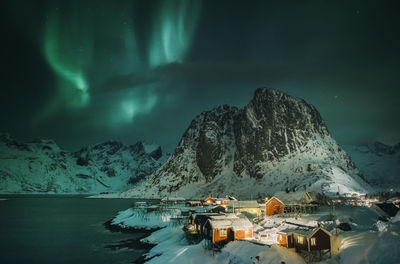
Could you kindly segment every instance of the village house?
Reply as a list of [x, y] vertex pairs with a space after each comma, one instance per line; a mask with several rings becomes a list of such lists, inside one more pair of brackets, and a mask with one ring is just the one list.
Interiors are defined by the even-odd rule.
[[265, 208], [265, 212], [266, 216], [270, 216], [278, 214], [288, 213], [293, 212], [293, 213], [311, 211], [315, 210], [317, 207], [317, 200], [318, 193], [312, 193], [301, 191], [296, 192], [288, 193], [281, 192], [277, 193], [266, 202]]
[[270, 216], [278, 214], [283, 214], [285, 205], [281, 200], [274, 196], [273, 197], [269, 199], [266, 203], [266, 207], [265, 210], [266, 216]]
[[204, 204], [209, 205], [213, 205], [217, 202], [216, 201], [215, 199], [211, 197], [207, 197], [204, 201]]
[[206, 223], [204, 233], [205, 231], [205, 237], [209, 240], [214, 244], [221, 242], [226, 242], [233, 241], [233, 231], [230, 229], [231, 225], [231, 221], [223, 220], [211, 220], [209, 219]]
[[228, 206], [229, 200], [230, 199], [224, 198], [217, 198], [209, 197], [205, 199], [204, 202], [205, 205], [215, 205], [222, 206], [226, 208]]
[[233, 214], [229, 214], [227, 215], [211, 216], [205, 224], [204, 229], [205, 238], [209, 240], [213, 244], [224, 243], [229, 242], [235, 240], [242, 240], [249, 239], [253, 238], [253, 226], [251, 222], [245, 217], [239, 217]]
[[320, 258], [324, 254], [331, 252], [331, 233], [325, 229], [320, 226], [313, 229], [298, 229], [300, 228], [292, 229], [287, 229], [277, 232], [277, 243], [285, 247], [290, 248], [295, 248], [297, 252], [303, 251], [308, 252], [320, 252]]
[[258, 216], [261, 214], [261, 210], [259, 205], [257, 201], [254, 200], [244, 201], [230, 200], [228, 206], [227, 210], [228, 212], [239, 213], [246, 212], [253, 215]]
[[196, 232], [197, 232], [201, 235], [203, 235], [204, 226], [207, 221], [211, 216], [216, 216], [221, 214], [215, 213], [201, 213], [190, 217], [189, 220], [190, 222], [192, 218], [192, 224], [194, 225]]
[[213, 205], [222, 206], [226, 208], [227, 207], [229, 203], [229, 199], [223, 198], [216, 198], [215, 200], [215, 204]]

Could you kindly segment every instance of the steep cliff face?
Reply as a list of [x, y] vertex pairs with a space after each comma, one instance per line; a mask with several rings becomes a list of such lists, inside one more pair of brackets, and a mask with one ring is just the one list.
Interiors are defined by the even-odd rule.
[[247, 106], [241, 112], [235, 123], [235, 140], [237, 148], [234, 171], [239, 175], [243, 173], [258, 178], [262, 178], [264, 174], [263, 170], [256, 165], [261, 162], [278, 160], [283, 157], [290, 156], [306, 146], [308, 142], [313, 139], [313, 135], [328, 136], [328, 131], [318, 111], [312, 106], [308, 104], [303, 100], [296, 99], [288, 95], [274, 90], [262, 89], [257, 89], [253, 98]]
[[131, 146], [125, 146], [119, 142], [111, 141], [85, 148], [73, 153], [61, 150], [53, 140], [36, 140], [30, 143], [21, 143], [7, 135], [2, 134], [0, 138], [0, 192], [5, 193], [88, 193], [122, 191], [126, 190], [142, 179], [156, 170], [161, 164], [163, 160], [161, 149], [155, 148], [147, 152], [141, 141]]
[[238, 108], [226, 106], [217, 107], [215, 110], [202, 113], [193, 120], [181, 139], [172, 156], [173, 158], [168, 159], [162, 170], [156, 172], [149, 181], [151, 185], [158, 186], [161, 191], [170, 192], [175, 192], [183, 185], [200, 182], [210, 182], [228, 166], [233, 160], [233, 152], [228, 150], [232, 147], [233, 133], [233, 121], [238, 112]]
[[243, 197], [267, 194], [286, 189], [317, 189], [326, 193], [362, 191], [369, 186], [359, 177], [358, 172], [348, 155], [343, 151], [331, 137], [318, 111], [311, 105], [304, 101], [275, 90], [261, 88], [256, 90], [253, 99], [242, 109], [225, 105], [202, 113], [194, 119], [182, 137], [173, 154], [163, 166], [132, 190], [126, 192], [122, 196], [135, 196], [158, 197], [173, 193], [188, 197], [198, 197], [209, 194], [218, 195], [232, 194]]

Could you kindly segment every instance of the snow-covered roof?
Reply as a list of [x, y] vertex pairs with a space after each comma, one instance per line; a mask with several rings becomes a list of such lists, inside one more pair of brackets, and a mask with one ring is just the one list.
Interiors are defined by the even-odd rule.
[[315, 228], [311, 234], [308, 236], [311, 237], [318, 231], [321, 230], [330, 236], [331, 236], [331, 233], [322, 227], [318, 226], [320, 227]]
[[228, 220], [235, 219], [239, 219], [239, 217], [234, 214], [224, 214], [220, 215], [214, 215], [210, 216], [210, 219], [215, 220], [223, 220], [230, 219]]
[[230, 207], [241, 208], [259, 208], [259, 206], [258, 202], [254, 200], [244, 201], [239, 201], [231, 200], [229, 201], [229, 205]]
[[248, 228], [253, 226], [252, 224], [247, 218], [239, 217], [233, 214], [229, 214], [225, 215], [222, 215], [210, 216], [210, 219], [208, 220], [213, 228], [231, 228], [235, 231], [241, 230], [245, 230]]
[[291, 193], [281, 192], [275, 193], [274, 197], [276, 198], [285, 204], [296, 204], [300, 203], [302, 198], [303, 198], [306, 193], [305, 191], [298, 191], [294, 192], [289, 192]]
[[233, 231], [244, 230], [248, 229], [248, 228], [253, 226], [251, 222], [246, 218], [240, 218], [232, 220], [232, 229]]
[[165, 197], [160, 200], [162, 201], [185, 201], [186, 199], [182, 197]]
[[214, 220], [210, 219], [208, 220], [210, 224], [213, 229], [227, 228], [231, 227], [232, 223], [231, 221], [227, 220]]
[[298, 228], [300, 227], [295, 228], [289, 227], [290, 228], [283, 229], [278, 232], [281, 233], [285, 233], [287, 234], [292, 233], [300, 235], [308, 238], [313, 236], [318, 230], [321, 230], [330, 236], [331, 236], [331, 233], [325, 229], [321, 227], [311, 228]]

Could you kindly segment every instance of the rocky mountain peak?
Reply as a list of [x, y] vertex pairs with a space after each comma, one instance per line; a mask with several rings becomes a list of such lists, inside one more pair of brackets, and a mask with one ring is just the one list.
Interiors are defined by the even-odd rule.
[[254, 165], [260, 161], [271, 161], [294, 153], [306, 145], [308, 141], [315, 134], [330, 135], [319, 113], [314, 107], [303, 100], [297, 99], [279, 91], [265, 88], [260, 88], [256, 90], [253, 98], [243, 110], [241, 114], [235, 123], [235, 137], [237, 149], [236, 156], [235, 171], [238, 175], [244, 172], [256, 177], [263, 177], [257, 172], [258, 168]]
[[[358, 188], [362, 189], [357, 181], [364, 182], [357, 176], [357, 172], [350, 158], [337, 144], [331, 137], [323, 120], [316, 108], [305, 101], [276, 90], [264, 88], [260, 88], [255, 91], [254, 96], [248, 104], [242, 109], [225, 105], [201, 113], [193, 120], [183, 135], [172, 156], [154, 173], [135, 189], [131, 190], [131, 195], [146, 196], [168, 194], [172, 192], [177, 192], [181, 195], [191, 197], [201, 193], [214, 191], [222, 195], [230, 193], [242, 196], [246, 196], [257, 189], [265, 193], [268, 185], [270, 191], [303, 185], [309, 187], [318, 184], [319, 188], [327, 189], [330, 185], [317, 180], [324, 178], [324, 182], [331, 181], [336, 177], [351, 178], [347, 173], [353, 175], [358, 181], [351, 179]], [[331, 191], [337, 192], [336, 184]]]

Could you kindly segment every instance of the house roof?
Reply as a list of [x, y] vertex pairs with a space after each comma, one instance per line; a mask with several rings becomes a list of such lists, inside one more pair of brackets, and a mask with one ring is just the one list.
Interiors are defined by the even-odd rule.
[[322, 227], [318, 226], [320, 227], [315, 228], [311, 234], [308, 236], [311, 237], [317, 232], [320, 230], [321, 230], [327, 234], [327, 235], [331, 236], [331, 233]]
[[206, 219], [210, 217], [211, 216], [216, 215], [220, 215], [217, 213], [197, 213], [199, 214], [194, 214], [193, 217], [193, 219], [204, 219], [202, 218]]
[[397, 208], [393, 203], [376, 203], [375, 206], [376, 206], [381, 210], [391, 217], [394, 217], [397, 213], [399, 210], [398, 206]]
[[208, 221], [213, 229], [227, 228], [231, 227], [231, 221], [227, 220], [215, 220], [209, 219]]
[[304, 196], [308, 194], [309, 195], [307, 192], [303, 191], [295, 191], [297, 192], [292, 192], [288, 193], [284, 192], [280, 192], [276, 193], [273, 197], [277, 198], [280, 201], [285, 204], [299, 204]]
[[284, 204], [286, 204], [277, 197], [275, 196], [271, 197], [266, 203], [267, 204], [274, 199], [278, 200], [280, 203]]
[[219, 215], [214, 215], [210, 216], [210, 219], [215, 220], [224, 220], [239, 219], [239, 217], [234, 214], [217, 214]]
[[162, 201], [185, 201], [186, 199], [182, 197], [165, 197], [160, 200]]
[[285, 233], [287, 234], [292, 233], [301, 235], [307, 237], [313, 232], [313, 229], [301, 228], [293, 228], [289, 227], [291, 228], [287, 228], [280, 231], [279, 233]]
[[257, 201], [253, 200], [245, 201], [241, 201], [231, 200], [229, 201], [229, 205], [230, 207], [241, 208], [259, 208], [259, 205]]
[[321, 227], [317, 227], [313, 229], [311, 228], [288, 228], [284, 229], [277, 233], [287, 233], [285, 234], [291, 233], [296, 234], [309, 238], [313, 236], [314, 234], [320, 230], [321, 230], [330, 236], [331, 236], [331, 233], [325, 229]]
[[232, 220], [232, 227], [233, 231], [244, 230], [248, 229], [248, 228], [253, 226], [251, 222], [246, 218], [240, 218]]
[[241, 230], [245, 230], [248, 228], [253, 226], [251, 222], [246, 218], [239, 217], [233, 214], [229, 214], [227, 215], [210, 216], [210, 218], [208, 221], [213, 229], [226, 228], [232, 228], [232, 230], [236, 231]]

